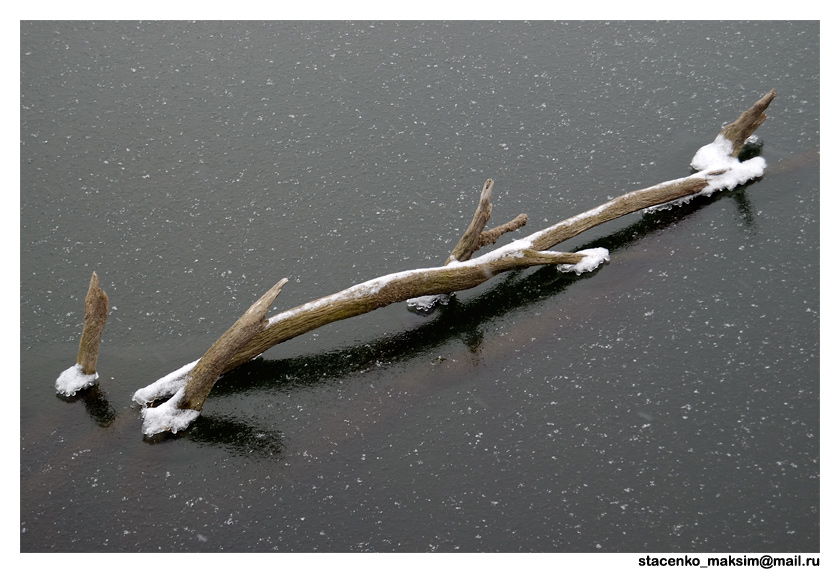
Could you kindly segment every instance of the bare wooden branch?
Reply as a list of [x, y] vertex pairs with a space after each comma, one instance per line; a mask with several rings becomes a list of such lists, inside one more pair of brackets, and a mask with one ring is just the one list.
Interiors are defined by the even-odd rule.
[[578, 253], [571, 253], [548, 251], [538, 251], [531, 249], [524, 249], [522, 252], [522, 258], [531, 266], [536, 265], [553, 264], [557, 265], [564, 264], [575, 264], [580, 262], [584, 259], [585, 255]]
[[765, 111], [777, 94], [774, 88], [754, 104], [750, 109], [746, 111], [734, 122], [724, 127], [720, 134], [732, 143], [733, 149], [731, 155], [733, 157], [738, 157], [747, 138], [753, 134], [757, 129], [767, 118]]
[[[725, 176], [726, 169], [713, 168], [689, 176], [625, 194], [602, 205], [471, 260], [465, 262], [453, 261], [442, 267], [414, 270], [381, 277], [287, 311], [270, 319], [268, 327], [259, 333], [235, 355], [225, 369], [226, 372], [254, 358], [273, 346], [329, 323], [365, 313], [389, 304], [425, 295], [444, 294], [472, 288], [502, 272], [543, 264], [560, 264], [560, 261], [537, 261], [532, 257], [524, 256], [525, 250], [546, 251], [556, 245], [600, 224], [640, 210], [694, 195], [708, 189], [715, 189], [715, 179]], [[580, 262], [569, 257], [568, 264]], [[574, 253], [557, 254], [568, 257]]]
[[563, 221], [551, 227], [542, 230], [530, 236], [534, 250], [546, 250], [583, 232], [596, 226], [636, 211], [671, 201], [679, 198], [698, 193], [708, 186], [710, 181], [709, 173], [679, 179], [625, 194], [589, 211]]
[[178, 405], [179, 408], [200, 411], [213, 386], [233, 355], [258, 332], [266, 325], [265, 315], [288, 280], [284, 278], [276, 284], [259, 299], [213, 344], [190, 372], [187, 379], [184, 394]]
[[[499, 273], [539, 265], [554, 264], [564, 271], [587, 272], [609, 259], [606, 249], [594, 249], [577, 253], [552, 252], [548, 249], [598, 225], [633, 212], [686, 200], [698, 194], [707, 194], [739, 185], [763, 175], [766, 164], [762, 158], [753, 158], [742, 163], [726, 154], [744, 141], [765, 119], [764, 111], [775, 96], [774, 89], [732, 124], [739, 127], [724, 130], [718, 138], [736, 137], [720, 145], [716, 142], [700, 149], [695, 159], [701, 170], [693, 175], [627, 193], [593, 209], [560, 222], [473, 259], [472, 254], [479, 248], [494, 241], [503, 233], [522, 226], [527, 218], [523, 215], [496, 229], [482, 232], [492, 209], [490, 199], [493, 181], [488, 179], [483, 188], [478, 208], [469, 227], [443, 266], [405, 271], [377, 278], [283, 312], [267, 320], [249, 323], [247, 335], [237, 339], [239, 345], [228, 346], [225, 353], [214, 359], [211, 373], [215, 377], [251, 360], [275, 345], [330, 323], [359, 315], [390, 304], [426, 295], [445, 294], [476, 287]], [[191, 364], [135, 393], [135, 400], [144, 404], [160, 393], [173, 393], [193, 380], [191, 373], [199, 368]], [[182, 408], [200, 409], [201, 404], [184, 399]]]
[[79, 346], [77, 362], [82, 368], [82, 374], [91, 375], [95, 374], [102, 335], [109, 312], [109, 300], [107, 294], [99, 286], [99, 279], [97, 274], [93, 271], [85, 301], [85, 315], [83, 328]]
[[504, 234], [518, 229], [526, 224], [528, 218], [526, 214], [521, 214], [507, 223], [485, 231], [484, 228], [489, 220], [492, 210], [491, 198], [494, 182], [491, 178], [484, 183], [478, 205], [472, 221], [444, 264], [448, 264], [453, 261], [465, 261], [471, 258], [473, 253], [483, 247], [494, 243]]
[[360, 284], [330, 296], [319, 299], [272, 317], [267, 328], [256, 335], [234, 356], [224, 370], [228, 371], [252, 359], [275, 345], [330, 323], [366, 313], [387, 305], [423, 295], [444, 294], [469, 289], [479, 285], [502, 272], [545, 264], [578, 263], [582, 257], [575, 253], [532, 254], [524, 256], [522, 248], [501, 248], [479, 258], [464, 262], [454, 262], [441, 267], [413, 270], [389, 275]]
[[490, 244], [495, 244], [499, 237], [504, 234], [518, 229], [525, 225], [526, 225], [528, 218], [526, 214], [521, 214], [512, 220], [502, 225], [496, 227], [487, 231], [483, 231], [479, 237], [478, 248], [481, 248]]

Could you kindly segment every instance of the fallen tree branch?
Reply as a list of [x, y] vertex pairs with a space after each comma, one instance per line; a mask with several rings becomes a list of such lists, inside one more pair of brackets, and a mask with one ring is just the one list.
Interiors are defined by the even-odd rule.
[[101, 336], [107, 320], [109, 309], [109, 300], [107, 294], [99, 286], [99, 276], [93, 271], [85, 301], [85, 314], [76, 365], [62, 372], [56, 382], [56, 390], [66, 396], [75, 395], [78, 391], [93, 385], [98, 377], [96, 369], [101, 341]]
[[157, 408], [144, 409], [143, 431], [149, 436], [164, 431], [176, 432], [187, 427], [200, 412], [206, 399], [230, 358], [262, 328], [268, 324], [264, 316], [288, 280], [284, 278], [270, 289], [245, 312], [211, 347], [189, 372], [186, 377], [184, 388], [176, 392], [168, 402]]
[[[669, 208], [676, 203], [687, 201], [698, 195], [707, 195], [722, 189], [731, 189], [763, 175], [767, 163], [760, 156], [740, 163], [736, 151], [766, 118], [764, 111], [775, 96], [775, 91], [771, 91], [720, 133], [713, 143], [699, 149], [691, 163], [699, 173], [628, 193], [595, 208], [519, 239], [474, 259], [471, 255], [484, 245], [494, 242], [501, 234], [524, 225], [527, 218], [523, 215], [504, 225], [490, 231], [483, 231], [492, 210], [490, 199], [493, 181], [485, 182], [473, 220], [443, 266], [411, 270], [379, 277], [275, 315], [229, 359], [220, 372], [226, 372], [253, 359], [275, 345], [330, 323], [359, 315], [390, 304], [423, 296], [446, 294], [475, 287], [500, 273], [538, 265], [555, 264], [560, 271], [581, 273], [593, 270], [609, 259], [607, 249], [592, 249], [575, 253], [553, 252], [548, 249], [600, 224], [637, 211], [654, 208]], [[191, 363], [135, 393], [134, 400], [144, 405], [162, 396], [171, 395], [184, 388], [196, 363]]]

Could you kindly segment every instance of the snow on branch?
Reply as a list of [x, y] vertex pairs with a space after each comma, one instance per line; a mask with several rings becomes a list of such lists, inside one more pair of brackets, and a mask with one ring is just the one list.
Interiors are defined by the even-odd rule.
[[[494, 243], [502, 234], [519, 228], [527, 222], [525, 214], [495, 229], [484, 231], [492, 210], [491, 195], [494, 181], [488, 180], [483, 186], [475, 214], [470, 224], [443, 266], [410, 270], [391, 274], [367, 281], [283, 312], [268, 319], [250, 325], [248, 335], [241, 337], [213, 362], [210, 378], [215, 382], [216, 377], [253, 359], [275, 345], [330, 323], [359, 315], [396, 302], [414, 301], [416, 309], [423, 305], [433, 306], [443, 296], [480, 285], [499, 273], [541, 265], [556, 265], [559, 271], [577, 273], [590, 272], [609, 260], [609, 252], [603, 248], [583, 250], [577, 253], [550, 251], [552, 247], [598, 225], [634, 212], [655, 208], [668, 208], [677, 202], [684, 202], [698, 195], [735, 187], [763, 175], [766, 164], [760, 156], [741, 163], [737, 157], [744, 143], [766, 118], [765, 110], [776, 94], [774, 89], [763, 97], [737, 120], [723, 129], [714, 142], [700, 149], [691, 162], [697, 173], [625, 194], [599, 206], [493, 250], [476, 258], [471, 256], [484, 246]], [[144, 431], [148, 434], [183, 429], [195, 419], [213, 383], [203, 384], [200, 403], [190, 398], [193, 375], [202, 364], [198, 360], [134, 393], [134, 399], [143, 406], [165, 397], [174, 396], [160, 408], [144, 408]], [[152, 411], [162, 409], [159, 417], [167, 421], [162, 424], [145, 423], [155, 417]]]

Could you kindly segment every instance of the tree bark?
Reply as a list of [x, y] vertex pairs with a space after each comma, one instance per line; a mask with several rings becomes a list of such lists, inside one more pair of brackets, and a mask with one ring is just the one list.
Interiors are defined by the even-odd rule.
[[89, 289], [85, 299], [85, 315], [83, 328], [79, 346], [77, 362], [82, 368], [82, 373], [86, 375], [95, 375], [102, 334], [109, 312], [109, 300], [107, 294], [99, 286], [99, 278], [94, 271], [89, 284]]
[[479, 237], [478, 246], [479, 249], [490, 244], [495, 244], [502, 234], [513, 231], [527, 224], [528, 218], [526, 214], [521, 214], [507, 223], [486, 231], [482, 231]]
[[733, 149], [731, 156], [737, 158], [740, 153], [747, 138], [753, 134], [757, 129], [767, 118], [765, 111], [777, 94], [774, 88], [753, 105], [750, 109], [746, 111], [734, 122], [726, 126], [722, 129], [721, 134], [732, 143]]
[[213, 344], [190, 372], [188, 376], [184, 394], [178, 405], [179, 408], [200, 411], [213, 386], [233, 355], [259, 331], [266, 325], [265, 315], [288, 280], [284, 278], [276, 284], [259, 299]]
[[467, 229], [449, 256], [445, 264], [455, 261], [464, 261], [469, 259], [475, 251], [479, 249], [479, 242], [481, 234], [492, 212], [491, 196], [494, 183], [492, 179], [488, 179], [485, 183], [480, 196], [479, 203], [473, 218]]

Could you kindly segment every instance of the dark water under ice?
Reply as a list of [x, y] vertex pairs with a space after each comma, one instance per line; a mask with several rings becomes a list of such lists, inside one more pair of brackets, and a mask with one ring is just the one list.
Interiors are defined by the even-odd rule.
[[[820, 550], [819, 285], [819, 23], [801, 22], [709, 23], [203, 23], [21, 23], [21, 356], [20, 547], [22, 551], [247, 551], [814, 552]], [[276, 302], [276, 312], [387, 273], [442, 263], [468, 223], [485, 179], [495, 179], [493, 225], [527, 212], [531, 231], [598, 205], [624, 192], [688, 174], [692, 154], [772, 87], [779, 92], [759, 133], [769, 168], [761, 181], [668, 211], [628, 217], [587, 233], [557, 248], [609, 247], [611, 263], [580, 278], [545, 268], [507, 274], [457, 296], [432, 317], [417, 316], [399, 304], [291, 340], [220, 380], [195, 425], [176, 437], [144, 439], [131, 393], [195, 359], [258, 297], [281, 277], [291, 279]], [[55, 395], [54, 380], [75, 360], [87, 283], [95, 269], [112, 304], [100, 354], [98, 386], [69, 401]]]

